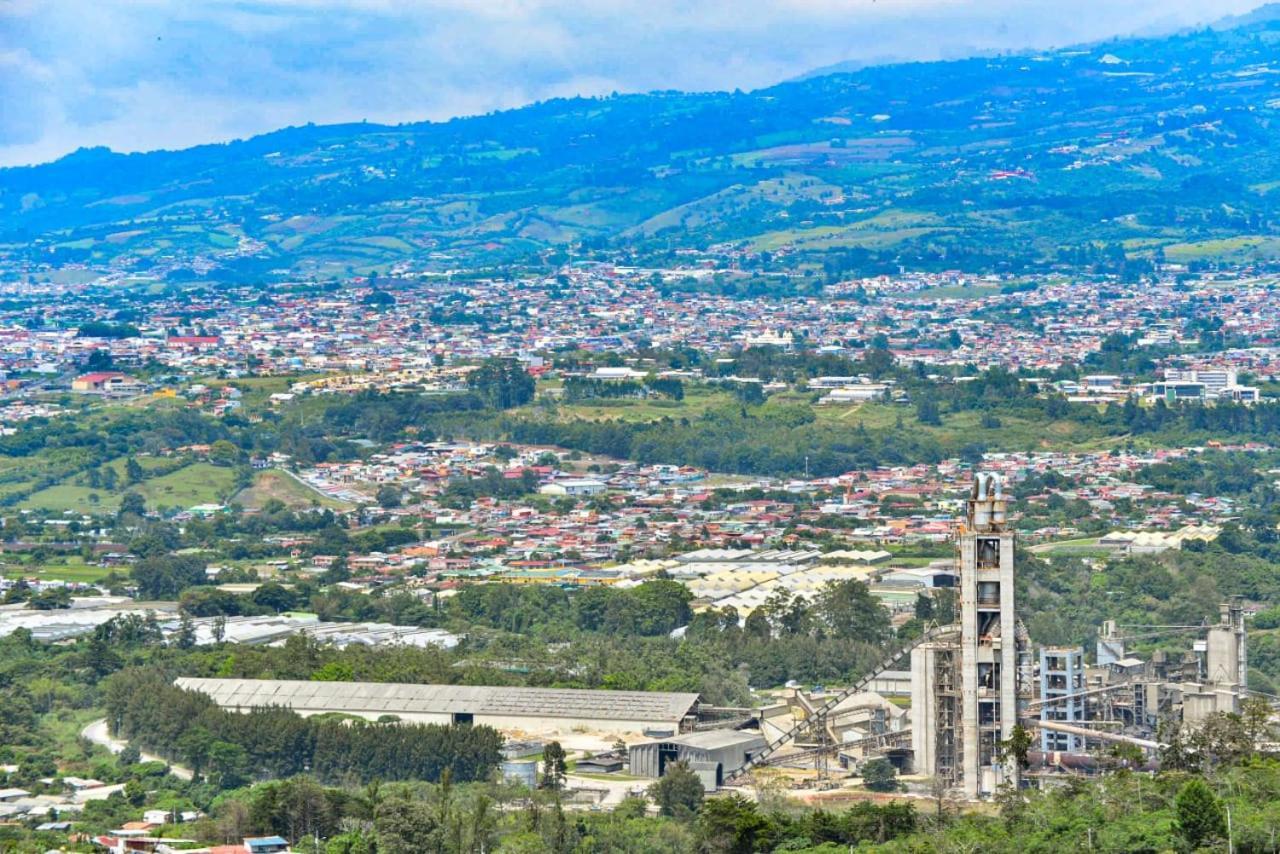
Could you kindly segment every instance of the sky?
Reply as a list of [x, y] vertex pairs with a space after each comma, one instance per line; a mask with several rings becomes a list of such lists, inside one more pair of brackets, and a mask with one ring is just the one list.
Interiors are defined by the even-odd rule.
[[442, 119], [509, 108], [552, 97], [656, 90], [755, 89], [840, 62], [954, 58], [984, 51], [1058, 47], [1120, 35], [1164, 32], [1249, 11], [1257, 0], [166, 0], [0, 0], [0, 166], [49, 161], [81, 147], [104, 145], [121, 152], [179, 147], [240, 138], [290, 125], [364, 120], [391, 123]]

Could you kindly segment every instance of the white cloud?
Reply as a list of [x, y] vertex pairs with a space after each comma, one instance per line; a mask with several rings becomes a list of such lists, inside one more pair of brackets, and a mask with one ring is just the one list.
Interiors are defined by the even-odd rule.
[[696, 90], [754, 88], [843, 60], [931, 59], [987, 50], [1060, 45], [1153, 27], [1172, 28], [1249, 10], [1258, 0], [1128, 0], [680, 0], [201, 0], [44, 0], [0, 0], [0, 165], [54, 158], [82, 145], [107, 145], [119, 150], [177, 147], [244, 136], [291, 124], [362, 120], [393, 122], [436, 119], [515, 106], [545, 97], [671, 88]]

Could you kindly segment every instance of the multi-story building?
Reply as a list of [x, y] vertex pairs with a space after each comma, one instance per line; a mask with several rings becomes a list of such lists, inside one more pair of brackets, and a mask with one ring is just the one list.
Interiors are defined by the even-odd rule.
[[[1085, 716], [1084, 699], [1081, 695], [1084, 689], [1085, 671], [1083, 650], [1078, 647], [1045, 647], [1040, 650], [1039, 669], [1041, 721], [1074, 724], [1084, 721]], [[1041, 749], [1046, 752], [1082, 752], [1086, 746], [1081, 735], [1043, 728], [1041, 732]]]
[[1007, 506], [999, 480], [990, 474], [977, 476], [967, 504], [967, 515], [957, 534], [959, 574], [959, 630], [915, 647], [911, 656], [913, 679], [912, 731], [916, 770], [960, 787], [968, 798], [991, 795], [1003, 784], [1016, 781], [1017, 766], [1003, 755], [1001, 744], [1009, 739], [1018, 721], [1020, 691], [1028, 665], [1025, 632], [1018, 623], [1015, 600], [1014, 533], [1007, 526]]

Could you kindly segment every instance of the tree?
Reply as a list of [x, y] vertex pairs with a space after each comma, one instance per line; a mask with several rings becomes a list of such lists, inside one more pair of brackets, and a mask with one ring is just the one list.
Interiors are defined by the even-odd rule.
[[1203, 779], [1196, 777], [1188, 781], [1179, 792], [1175, 800], [1175, 828], [1191, 850], [1197, 849], [1211, 840], [1224, 838], [1226, 834], [1226, 822], [1223, 806]]
[[139, 483], [145, 479], [145, 474], [143, 469], [135, 458], [129, 457], [126, 461], [125, 468], [126, 482], [131, 485]]
[[27, 692], [20, 688], [13, 688], [4, 691], [0, 696], [0, 735], [1, 743], [6, 745], [17, 744], [30, 744], [38, 726], [38, 717], [36, 708]]
[[300, 839], [307, 836], [329, 835], [336, 825], [336, 819], [327, 793], [324, 788], [311, 777], [300, 775], [280, 782], [281, 791], [278, 800], [283, 812], [287, 834], [291, 839]]
[[177, 744], [178, 755], [181, 760], [186, 763], [195, 776], [201, 775], [209, 760], [215, 740], [214, 736], [204, 727], [198, 726], [182, 734], [179, 738]]
[[421, 852], [438, 850], [441, 842], [440, 830], [430, 805], [424, 802], [416, 802], [401, 798], [389, 798], [379, 805], [375, 822], [379, 854], [417, 854]]
[[678, 761], [667, 766], [661, 779], [649, 787], [649, 794], [658, 806], [660, 815], [686, 820], [696, 814], [701, 807], [705, 796], [705, 789], [699, 777], [691, 771], [686, 761]]
[[948, 588], [937, 588], [934, 595], [935, 619], [941, 625], [951, 625], [956, 619], [956, 598], [954, 589]]
[[277, 613], [289, 610], [295, 606], [297, 598], [293, 591], [276, 582], [268, 582], [261, 585], [252, 595], [254, 603], [273, 610]]
[[174, 642], [177, 647], [181, 649], [189, 649], [195, 646], [196, 642], [196, 634], [194, 624], [189, 613], [183, 612], [180, 617], [180, 621], [179, 628], [174, 637]]
[[892, 370], [895, 361], [893, 355], [887, 348], [887, 341], [884, 347], [874, 345], [864, 353], [862, 361], [862, 368], [874, 378], [878, 378]]
[[754, 406], [762, 404], [766, 398], [761, 384], [753, 382], [739, 382], [732, 385], [731, 389], [734, 395], [742, 404]]
[[222, 741], [216, 741], [209, 746], [208, 761], [210, 772], [210, 781], [217, 789], [230, 789], [237, 788], [248, 782], [249, 757], [244, 748], [239, 745]]
[[921, 424], [935, 426], [942, 425], [938, 404], [932, 397], [922, 397], [917, 404], [916, 411], [917, 419]]
[[167, 599], [176, 598], [188, 587], [207, 584], [209, 579], [205, 571], [205, 561], [191, 555], [148, 556], [137, 563], [133, 570], [133, 577], [142, 597], [148, 599]]
[[325, 849], [325, 854], [376, 854], [377, 850], [376, 834], [358, 827], [331, 838], [327, 843]]
[[401, 488], [393, 484], [385, 484], [376, 491], [376, 501], [383, 509], [392, 509], [400, 506], [402, 501], [402, 493]]
[[251, 821], [249, 808], [243, 801], [234, 799], [223, 800], [218, 810], [216, 824], [217, 832], [225, 842], [239, 842], [250, 833]]
[[215, 465], [227, 467], [234, 466], [241, 459], [241, 451], [232, 443], [225, 439], [219, 439], [212, 444], [209, 453], [209, 461]]
[[99, 676], [104, 676], [119, 668], [121, 664], [121, 659], [112, 649], [110, 644], [105, 637], [96, 632], [91, 638], [84, 656], [84, 663], [92, 672]]
[[362, 298], [362, 303], [376, 310], [382, 310], [395, 305], [396, 301], [393, 295], [383, 290], [375, 288]]
[[[136, 492], [126, 492], [120, 499], [118, 515], [122, 517], [128, 514], [139, 516], [144, 515], [146, 510], [145, 498]], [[104, 484], [104, 487], [109, 489], [113, 487]], [[107, 469], [108, 472], [113, 472], [113, 469]]]
[[708, 800], [699, 813], [697, 830], [699, 843], [698, 850], [702, 852], [722, 852], [726, 854], [751, 854], [756, 851], [768, 851], [773, 849], [770, 821], [759, 811], [756, 804], [737, 794], [727, 797], [719, 797]]
[[838, 638], [877, 644], [889, 637], [891, 630], [889, 613], [876, 597], [872, 596], [867, 585], [860, 581], [850, 579], [831, 583], [824, 586], [816, 599], [814, 611], [831, 635]]
[[542, 756], [542, 774], [541, 787], [550, 790], [559, 790], [563, 787], [567, 772], [566, 752], [558, 741], [553, 741], [545, 745]]
[[998, 746], [998, 751], [1001, 757], [1013, 758], [1019, 770], [1029, 768], [1028, 753], [1033, 743], [1032, 737], [1028, 730], [1019, 724], [1012, 728], [1009, 738], [1000, 742]]
[[92, 350], [85, 362], [84, 366], [87, 371], [104, 371], [114, 369], [114, 363], [111, 355], [109, 351], [102, 348]]
[[351, 575], [346, 555], [342, 554], [337, 554], [321, 577], [322, 582], [326, 584], [335, 584], [350, 580]]
[[533, 399], [535, 390], [535, 381], [517, 360], [492, 358], [486, 361], [468, 376], [468, 386], [490, 407], [496, 409], [506, 409], [526, 404]]
[[195, 617], [238, 616], [242, 611], [243, 600], [235, 594], [215, 588], [207, 586], [187, 589], [180, 597], [179, 604], [182, 613]]
[[922, 621], [927, 621], [933, 618], [935, 612], [934, 601], [929, 595], [922, 593], [918, 593], [916, 599], [914, 609], [914, 614], [916, 618]]
[[888, 792], [897, 790], [896, 771], [891, 762], [884, 758], [875, 758], [865, 763], [862, 770], [862, 777], [864, 786], [871, 791]]
[[127, 781], [125, 785], [124, 794], [125, 799], [132, 807], [141, 807], [144, 803], [146, 799], [146, 788], [140, 779], [135, 777]]
[[50, 610], [65, 609], [71, 607], [71, 595], [70, 590], [64, 587], [55, 587], [37, 593], [30, 598], [29, 603], [30, 607], [37, 610]]

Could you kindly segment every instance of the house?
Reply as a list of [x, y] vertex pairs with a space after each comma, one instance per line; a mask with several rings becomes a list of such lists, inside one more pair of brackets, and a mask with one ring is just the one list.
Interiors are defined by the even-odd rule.
[[882, 383], [865, 383], [867, 384], [852, 385], [835, 389], [821, 399], [819, 404], [853, 403], [884, 399], [889, 393], [889, 385]]
[[111, 371], [87, 373], [73, 379], [72, 384], [72, 390], [79, 393], [110, 395], [108, 396], [131, 394], [140, 392], [143, 387], [139, 381], [123, 373]]
[[172, 335], [167, 338], [167, 343], [172, 347], [190, 349], [204, 349], [217, 347], [222, 341], [221, 336], [195, 335]]
[[292, 850], [286, 840], [278, 836], [268, 836], [270, 837], [247, 838], [240, 844], [214, 846], [207, 850], [211, 854], [289, 854]]
[[540, 494], [563, 496], [590, 496], [606, 491], [607, 485], [601, 481], [588, 479], [563, 479], [542, 486], [539, 490]]

